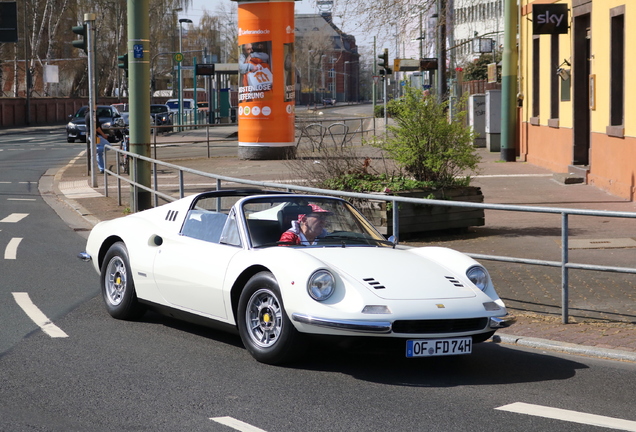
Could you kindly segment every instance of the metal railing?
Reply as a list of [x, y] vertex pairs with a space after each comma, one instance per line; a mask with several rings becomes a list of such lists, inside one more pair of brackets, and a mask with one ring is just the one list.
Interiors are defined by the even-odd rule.
[[[636, 212], [624, 212], [578, 209], [495, 204], [402, 197], [328, 190], [296, 185], [242, 179], [208, 173], [142, 156], [107, 145], [108, 148], [115, 151], [118, 158], [123, 153], [131, 158], [131, 168], [139, 161], [149, 162], [152, 167], [153, 176], [152, 187], [145, 186], [132, 179], [121, 174], [118, 163], [116, 173], [107, 169], [104, 172], [104, 193], [108, 197], [108, 175], [117, 178], [118, 204], [122, 205], [121, 180], [131, 184], [134, 189], [133, 198], [137, 198], [139, 189], [153, 194], [153, 203], [155, 207], [159, 205], [159, 197], [167, 202], [185, 197], [184, 172], [206, 178], [215, 179], [217, 190], [221, 188], [222, 182], [237, 183], [265, 188], [304, 192], [315, 194], [388, 202], [392, 203], [393, 236], [397, 244], [399, 240], [399, 207], [396, 203], [408, 203], [422, 205], [471, 208], [489, 210], [557, 214], [561, 216], [561, 261], [542, 260], [470, 253], [465, 254], [477, 259], [561, 268], [561, 308], [562, 322], [567, 325], [569, 318], [569, 269], [590, 270], [631, 274], [636, 274], [636, 268], [584, 264], [569, 262], [569, 215], [636, 219]], [[179, 190], [177, 197], [160, 192], [157, 174], [157, 166], [178, 170]], [[134, 201], [132, 211], [137, 212], [138, 204]], [[139, 170], [131, 169], [132, 176]]]
[[376, 130], [375, 125], [375, 117], [357, 117], [353, 118], [343, 118], [336, 121], [333, 119], [307, 119], [296, 122], [296, 146], [297, 148], [304, 144], [310, 145], [312, 152], [318, 150], [322, 149], [323, 144], [332, 145], [337, 148], [341, 148], [352, 143], [353, 139], [358, 137], [362, 138], [366, 135], [375, 135]]

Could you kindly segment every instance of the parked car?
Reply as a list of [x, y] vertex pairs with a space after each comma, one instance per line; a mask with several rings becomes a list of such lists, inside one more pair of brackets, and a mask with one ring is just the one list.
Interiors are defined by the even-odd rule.
[[[115, 128], [115, 119], [122, 118], [121, 114], [115, 107], [107, 105], [100, 105], [96, 107], [96, 116], [101, 121], [102, 129], [108, 136], [109, 142], [113, 143], [121, 140], [121, 133]], [[66, 127], [67, 137], [67, 142], [72, 143], [78, 140], [82, 142], [86, 142], [86, 120], [85, 118], [88, 108], [87, 106], [83, 106], [74, 114], [68, 116], [70, 120]]]
[[[470, 354], [474, 344], [487, 340], [499, 328], [506, 327], [514, 322], [497, 294], [486, 269], [470, 257], [454, 250], [438, 247], [405, 248], [385, 239], [350, 203], [338, 198], [252, 190], [224, 190], [197, 194], [159, 207], [96, 225], [89, 234], [86, 249], [79, 257], [91, 262], [99, 274], [103, 300], [110, 315], [119, 319], [137, 319], [150, 309], [185, 319], [204, 322], [238, 332], [247, 350], [259, 362], [278, 364], [298, 359], [313, 336], [328, 335], [343, 338], [375, 338], [376, 343], [391, 340], [401, 346], [398, 351], [412, 357]], [[281, 238], [282, 233], [310, 224], [324, 220], [316, 245], [306, 246]]]
[[[194, 110], [195, 103], [194, 99], [189, 99], [183, 98], [183, 108], [182, 112], [185, 114], [189, 114]], [[179, 109], [179, 98], [169, 99], [166, 103], [170, 108], [173, 113], [178, 113]]]
[[150, 104], [150, 113], [153, 119], [153, 124], [159, 126], [164, 126], [158, 129], [159, 132], [166, 132], [174, 130], [172, 127], [165, 127], [173, 125], [173, 114], [168, 105], [164, 104]]
[[[117, 109], [120, 113], [124, 124], [123, 126], [128, 130], [130, 126], [130, 104], [126, 103], [119, 103], [111, 105]], [[151, 113], [150, 117], [150, 125], [152, 126], [154, 123], [154, 119]]]
[[333, 98], [324, 98], [323, 101], [323, 105], [330, 105], [335, 106], [336, 102], [337, 101]]

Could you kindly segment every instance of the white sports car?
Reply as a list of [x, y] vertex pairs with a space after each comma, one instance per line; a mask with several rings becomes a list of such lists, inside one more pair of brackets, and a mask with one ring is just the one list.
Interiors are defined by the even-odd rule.
[[102, 293], [108, 312], [117, 319], [137, 319], [149, 308], [188, 320], [218, 325], [238, 332], [246, 348], [257, 361], [272, 364], [288, 362], [301, 355], [311, 334], [350, 337], [368, 336], [401, 340], [407, 357], [471, 354], [473, 343], [485, 341], [499, 328], [506, 327], [514, 322], [496, 292], [486, 269], [469, 257], [451, 249], [436, 247], [405, 248], [388, 241], [349, 203], [337, 198], [252, 190], [202, 192], [162, 206], [96, 225], [80, 258], [92, 262], [100, 276]]

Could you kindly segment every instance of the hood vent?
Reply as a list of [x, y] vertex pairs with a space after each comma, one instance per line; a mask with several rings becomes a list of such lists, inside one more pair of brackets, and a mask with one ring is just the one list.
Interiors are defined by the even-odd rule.
[[464, 287], [464, 286], [457, 278], [450, 276], [445, 276], [445, 278], [455, 286], [458, 287]]
[[364, 281], [371, 287], [375, 289], [385, 289], [385, 286], [384, 286], [373, 278], [364, 278], [363, 281]]

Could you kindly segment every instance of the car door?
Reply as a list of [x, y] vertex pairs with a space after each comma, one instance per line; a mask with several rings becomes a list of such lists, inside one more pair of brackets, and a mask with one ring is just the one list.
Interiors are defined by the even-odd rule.
[[[189, 214], [181, 234], [172, 238], [164, 239], [164, 243], [160, 246], [154, 262], [154, 275], [158, 290], [169, 304], [189, 311], [221, 319], [227, 319], [225, 299], [222, 290], [228, 265], [235, 255], [241, 251], [242, 247], [219, 243], [223, 224], [219, 225], [220, 221], [207, 220], [197, 216], [198, 212], [193, 210]], [[207, 235], [211, 230], [218, 234]], [[193, 226], [195, 222], [200, 222], [199, 226]]]

